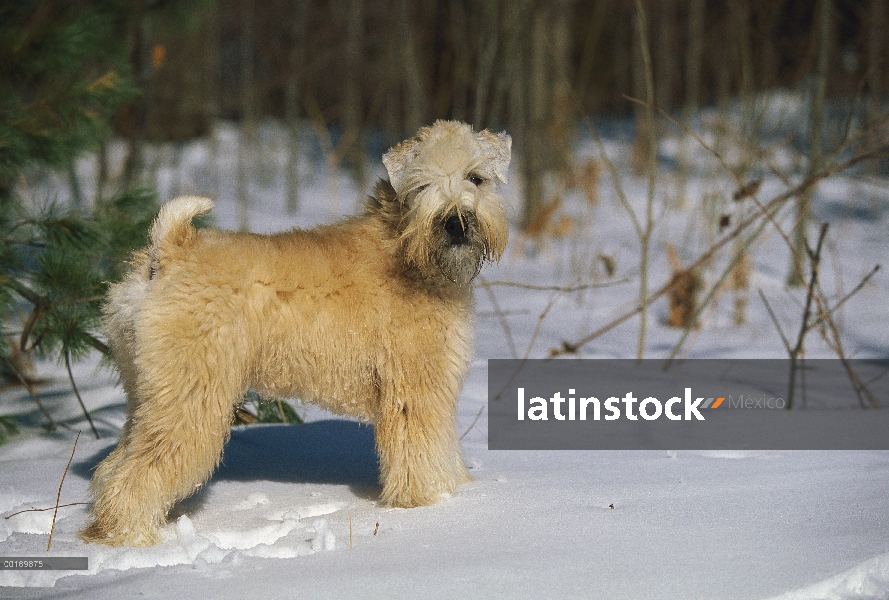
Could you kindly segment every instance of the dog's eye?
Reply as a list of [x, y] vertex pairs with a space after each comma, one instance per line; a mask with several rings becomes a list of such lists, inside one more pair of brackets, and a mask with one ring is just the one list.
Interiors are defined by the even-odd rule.
[[476, 186], [482, 185], [485, 181], [485, 179], [478, 175], [474, 173], [468, 175], [467, 180], [474, 184]]

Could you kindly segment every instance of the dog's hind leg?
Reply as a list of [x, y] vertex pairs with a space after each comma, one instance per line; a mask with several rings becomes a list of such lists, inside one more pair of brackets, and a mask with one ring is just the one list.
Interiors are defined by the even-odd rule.
[[105, 334], [127, 398], [126, 419], [117, 448], [98, 466], [91, 481], [90, 487], [95, 492], [104, 487], [106, 479], [116, 471], [117, 466], [126, 454], [126, 448], [133, 417], [141, 402], [137, 390], [138, 373], [135, 363], [136, 343], [135, 324], [149, 285], [147, 252], [136, 253], [133, 263], [135, 267], [122, 282], [111, 286], [103, 309]]
[[192, 494], [209, 478], [219, 461], [223, 447], [229, 435], [233, 407], [243, 394], [243, 369], [237, 362], [231, 345], [205, 343], [202, 351], [193, 346], [187, 349], [172, 343], [156, 345], [138, 357], [140, 404], [131, 416], [125, 441], [111, 468], [94, 490], [93, 524], [80, 535], [86, 540], [113, 545], [151, 545], [157, 542], [157, 533], [173, 503]]

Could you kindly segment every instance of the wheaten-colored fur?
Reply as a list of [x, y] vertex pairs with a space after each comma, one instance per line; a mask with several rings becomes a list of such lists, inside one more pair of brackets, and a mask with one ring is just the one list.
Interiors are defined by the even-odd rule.
[[93, 521], [81, 534], [84, 540], [114, 545], [152, 545], [172, 505], [193, 493], [208, 479], [219, 462], [235, 408], [247, 390], [314, 402], [336, 413], [374, 423], [385, 505], [407, 507], [431, 504], [468, 479], [456, 433], [456, 406], [473, 345], [471, 281], [483, 261], [500, 258], [509, 232], [496, 180], [505, 181], [511, 142], [507, 135], [474, 131], [466, 124], [439, 121], [383, 156], [391, 183], [380, 182], [363, 215], [310, 231], [297, 230], [269, 236], [194, 229], [190, 219], [209, 212], [213, 204], [205, 198], [183, 197], [164, 204], [151, 230], [149, 246], [135, 254], [125, 280], [111, 287], [105, 308], [105, 329], [128, 399], [127, 421], [116, 449], [97, 467], [91, 484]]

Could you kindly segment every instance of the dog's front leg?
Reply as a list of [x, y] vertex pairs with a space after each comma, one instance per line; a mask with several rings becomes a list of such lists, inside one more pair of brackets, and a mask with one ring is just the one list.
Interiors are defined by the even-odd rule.
[[456, 433], [456, 393], [448, 389], [433, 389], [414, 385], [410, 396], [394, 393], [384, 394], [375, 426], [376, 444], [380, 460], [381, 478], [383, 487], [381, 499], [387, 506], [410, 507], [429, 505], [439, 501], [442, 495], [455, 493], [457, 483], [463, 483], [469, 479], [464, 466]]

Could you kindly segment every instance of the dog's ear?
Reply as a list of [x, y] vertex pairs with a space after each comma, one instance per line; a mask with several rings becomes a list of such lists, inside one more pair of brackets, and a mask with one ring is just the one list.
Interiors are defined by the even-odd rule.
[[504, 132], [500, 133], [494, 133], [486, 130], [475, 133], [476, 139], [480, 146], [485, 157], [490, 161], [491, 169], [496, 177], [503, 183], [507, 183], [507, 176], [508, 168], [511, 158], [511, 137]]
[[401, 194], [406, 183], [410, 171], [409, 166], [417, 157], [419, 147], [422, 142], [428, 135], [428, 127], [424, 127], [419, 131], [417, 135], [396, 145], [383, 155], [382, 161], [387, 171], [390, 183], [397, 193]]

